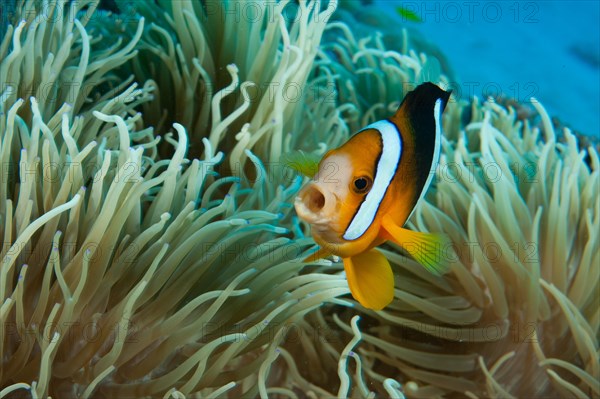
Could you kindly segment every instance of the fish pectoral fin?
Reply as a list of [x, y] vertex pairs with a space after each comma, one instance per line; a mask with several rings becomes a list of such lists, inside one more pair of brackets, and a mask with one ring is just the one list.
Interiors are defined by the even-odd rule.
[[445, 246], [450, 242], [446, 235], [440, 234], [417, 232], [406, 229], [399, 226], [389, 216], [385, 216], [382, 221], [382, 228], [385, 230], [381, 236], [389, 238], [395, 243], [405, 249], [412, 257], [429, 271], [434, 274], [439, 275], [443, 274], [447, 271], [449, 266], [447, 261], [443, 255]]
[[394, 295], [394, 279], [392, 270], [390, 264], [383, 254], [375, 249], [372, 249], [368, 251], [352, 257], [343, 259], [344, 267], [351, 294], [363, 307], [375, 310], [380, 310], [392, 302]]
[[332, 253], [324, 248], [321, 247], [303, 259], [303, 263], [315, 262], [316, 261], [320, 259], [325, 258], [332, 255]]
[[300, 150], [282, 154], [279, 161], [282, 164], [298, 172], [307, 177], [312, 178], [318, 171], [318, 167], [321, 156], [312, 153], [308, 153]]

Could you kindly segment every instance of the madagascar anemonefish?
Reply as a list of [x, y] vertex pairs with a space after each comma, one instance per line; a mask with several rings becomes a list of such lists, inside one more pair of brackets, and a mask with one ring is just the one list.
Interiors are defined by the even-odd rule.
[[300, 218], [310, 224], [313, 238], [320, 248], [306, 260], [314, 260], [334, 254], [342, 258], [351, 294], [363, 307], [379, 310], [388, 305], [394, 297], [394, 279], [390, 263], [375, 247], [389, 240], [401, 246], [413, 258], [433, 273], [442, 273], [444, 266], [439, 253], [446, 236], [407, 230], [403, 226], [429, 187], [439, 160], [441, 144], [441, 115], [451, 94], [430, 83], [423, 83], [407, 94], [396, 113], [390, 118], [370, 124], [351, 137], [345, 144], [326, 153], [315, 168], [306, 165], [307, 156], [294, 168], [301, 171], [317, 170], [312, 180], [302, 188], [295, 199], [295, 209]]

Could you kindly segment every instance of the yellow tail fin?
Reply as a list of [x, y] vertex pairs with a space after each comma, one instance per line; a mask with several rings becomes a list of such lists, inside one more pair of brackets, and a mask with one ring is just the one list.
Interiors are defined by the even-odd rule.
[[429, 271], [436, 275], [440, 275], [446, 272], [449, 266], [447, 260], [444, 255], [444, 251], [450, 240], [445, 235], [419, 232], [412, 231], [398, 226], [394, 222], [388, 215], [382, 219], [382, 226], [393, 242], [405, 249], [412, 257]]

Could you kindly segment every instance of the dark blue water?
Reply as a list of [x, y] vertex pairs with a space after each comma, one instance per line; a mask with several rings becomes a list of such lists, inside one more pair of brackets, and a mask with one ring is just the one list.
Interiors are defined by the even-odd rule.
[[394, 9], [399, 5], [412, 10], [422, 19], [422, 23], [406, 21], [401, 23], [415, 28], [445, 53], [455, 73], [461, 82], [460, 87], [463, 94], [494, 95], [499, 92], [522, 101], [528, 101], [532, 95], [541, 101], [551, 115], [559, 118], [562, 122], [587, 135], [600, 136], [600, 1], [581, 1], [403, 1], [375, 0], [375, 5], [384, 9], [401, 21], [402, 17]]

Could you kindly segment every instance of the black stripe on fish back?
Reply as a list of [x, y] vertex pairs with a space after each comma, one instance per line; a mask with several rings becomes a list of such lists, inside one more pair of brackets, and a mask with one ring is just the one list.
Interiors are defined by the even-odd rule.
[[450, 92], [446, 92], [434, 84], [428, 82], [420, 85], [415, 90], [408, 93], [404, 99], [400, 107], [404, 117], [408, 119], [409, 129], [413, 135], [415, 146], [415, 156], [416, 164], [414, 169], [417, 173], [416, 180], [417, 187], [416, 194], [417, 201], [429, 175], [435, 151], [436, 130], [434, 112], [435, 104], [438, 99], [443, 100], [440, 109], [440, 113], [443, 111], [450, 96]]

